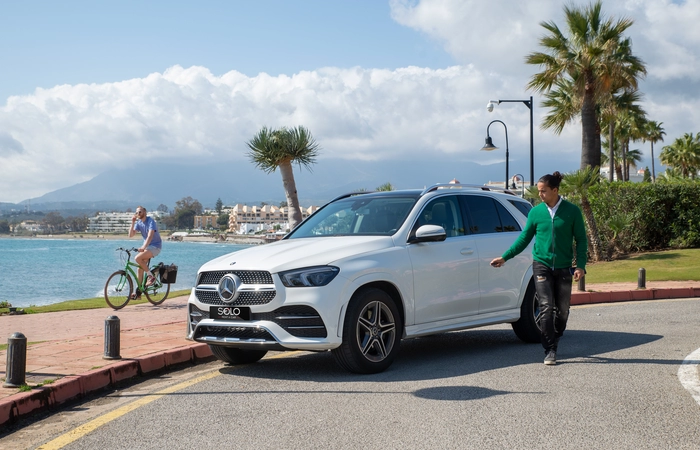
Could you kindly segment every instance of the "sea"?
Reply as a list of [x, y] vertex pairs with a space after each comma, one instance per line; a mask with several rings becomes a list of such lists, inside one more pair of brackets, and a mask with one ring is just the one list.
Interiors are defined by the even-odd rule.
[[[122, 247], [127, 248], [138, 247], [142, 241], [123, 240], [17, 238], [0, 238], [0, 302], [5, 301], [18, 308], [52, 304], [68, 300], [102, 297], [104, 286], [110, 274], [125, 267], [116, 248]], [[151, 262], [178, 265], [177, 282], [171, 286], [171, 290], [192, 289], [197, 271], [206, 262], [217, 257], [244, 249], [251, 246], [228, 243], [186, 242], [163, 241], [163, 251]]]

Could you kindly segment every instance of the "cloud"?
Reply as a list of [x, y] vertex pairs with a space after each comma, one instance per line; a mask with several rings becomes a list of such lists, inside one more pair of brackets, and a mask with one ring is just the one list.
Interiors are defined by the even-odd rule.
[[[146, 171], [157, 170], [160, 161], [205, 165], [247, 160], [245, 143], [263, 126], [275, 127], [303, 125], [310, 129], [322, 147], [321, 158], [376, 160], [388, 159], [457, 158], [484, 163], [502, 161], [504, 156], [479, 153], [488, 118], [485, 108], [489, 92], [498, 92], [498, 81], [471, 66], [456, 66], [440, 69], [409, 67], [392, 70], [352, 68], [348, 69], [328, 68], [288, 75], [272, 76], [265, 74], [250, 77], [234, 71], [215, 77], [207, 68], [174, 66], [161, 73], [115, 83], [55, 87], [51, 89], [37, 89], [33, 95], [9, 97], [6, 107], [0, 108], [0, 129], [11, 129], [15, 142], [25, 151], [0, 154], [0, 190], [10, 199], [15, 201], [87, 180], [111, 168], [135, 166]], [[503, 107], [504, 116], [512, 116], [510, 141], [529, 143], [528, 112]], [[201, 176], [202, 172], [193, 170], [193, 177]]]
[[6, 132], [0, 131], [0, 155], [8, 155], [18, 153], [23, 153], [24, 149], [21, 143], [14, 139], [10, 134]]

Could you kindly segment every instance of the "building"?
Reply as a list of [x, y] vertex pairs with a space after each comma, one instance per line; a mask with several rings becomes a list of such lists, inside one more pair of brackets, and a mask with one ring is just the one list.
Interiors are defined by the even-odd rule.
[[194, 216], [194, 222], [193, 229], [205, 229], [216, 228], [218, 227], [216, 222], [218, 217], [214, 215], [203, 215], [199, 216]]
[[[98, 232], [110, 233], [119, 232], [128, 233], [131, 225], [131, 221], [134, 214], [133, 212], [98, 212], [96, 216], [88, 218], [89, 223], [88, 224], [87, 232]], [[161, 217], [160, 211], [147, 212], [157, 223], [159, 230], [163, 228], [160, 221]]]
[[[280, 208], [273, 205], [255, 206], [250, 206], [237, 204], [226, 211], [229, 215], [229, 224], [228, 231], [241, 234], [247, 234], [271, 229], [278, 225], [282, 230], [286, 230], [290, 227], [287, 218], [288, 212], [288, 208], [284, 207]], [[302, 214], [302, 219], [305, 219], [317, 210], [319, 206], [311, 206], [307, 208], [301, 208]]]

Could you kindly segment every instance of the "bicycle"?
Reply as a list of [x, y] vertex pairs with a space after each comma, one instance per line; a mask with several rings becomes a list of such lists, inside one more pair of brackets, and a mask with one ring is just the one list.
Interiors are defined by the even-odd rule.
[[[140, 266], [130, 260], [132, 252], [138, 252], [137, 248], [124, 249], [120, 247], [115, 251], [122, 251], [122, 261], [126, 253], [125, 266], [123, 270], [119, 270], [110, 275], [105, 285], [104, 292], [104, 296], [106, 301], [109, 306], [116, 310], [123, 308], [128, 304], [132, 297], [134, 280], [138, 280], [137, 271]], [[154, 305], [159, 305], [165, 301], [168, 296], [170, 289], [170, 283], [163, 283], [158, 273], [162, 266], [162, 262], [150, 268], [155, 277], [155, 283], [150, 286], [146, 286], [147, 278], [147, 274], [145, 274], [140, 284], [137, 283], [137, 287], [146, 297], [149, 302]]]

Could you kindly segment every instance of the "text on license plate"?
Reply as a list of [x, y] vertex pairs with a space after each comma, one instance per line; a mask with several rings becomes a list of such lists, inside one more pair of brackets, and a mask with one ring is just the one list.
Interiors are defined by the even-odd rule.
[[210, 318], [214, 319], [233, 320], [250, 320], [250, 307], [226, 306], [210, 306]]

